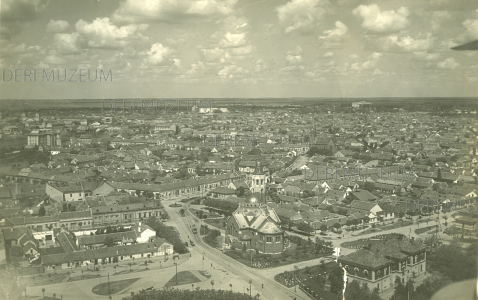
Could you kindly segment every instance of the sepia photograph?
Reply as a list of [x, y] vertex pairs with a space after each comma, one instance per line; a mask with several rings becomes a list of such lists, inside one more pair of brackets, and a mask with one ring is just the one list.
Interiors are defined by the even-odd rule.
[[478, 300], [478, 1], [465, 0], [0, 0], [0, 300], [444, 300]]

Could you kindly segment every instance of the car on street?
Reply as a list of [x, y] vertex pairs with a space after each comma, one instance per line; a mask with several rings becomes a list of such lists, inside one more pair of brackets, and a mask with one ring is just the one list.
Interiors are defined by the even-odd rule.
[[191, 246], [195, 246], [195, 244], [191, 239], [190, 244]]

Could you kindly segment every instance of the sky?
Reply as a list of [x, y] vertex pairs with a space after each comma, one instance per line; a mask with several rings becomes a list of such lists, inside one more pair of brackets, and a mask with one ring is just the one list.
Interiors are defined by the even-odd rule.
[[[0, 0], [0, 63], [2, 71], [0, 86], [0, 99], [209, 98], [341, 97], [346, 98], [379, 97], [478, 97], [478, 51], [452, 51], [451, 47], [478, 39], [478, 2], [466, 0], [374, 0], [77, 0]], [[48, 81], [42, 76], [43, 70], [52, 71], [62, 79], [66, 71], [67, 78], [64, 82]], [[26, 75], [34, 69], [38, 74], [34, 81]], [[102, 83], [93, 75], [101, 70], [104, 74]], [[79, 77], [80, 69], [83, 76], [89, 71], [91, 77]], [[111, 77], [106, 76], [111, 69]]]

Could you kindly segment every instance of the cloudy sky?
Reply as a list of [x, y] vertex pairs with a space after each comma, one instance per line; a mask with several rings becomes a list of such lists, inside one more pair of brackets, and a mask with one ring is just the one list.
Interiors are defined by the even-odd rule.
[[118, 98], [247, 97], [393, 97], [478, 96], [478, 51], [453, 51], [449, 48], [478, 38], [478, 2], [467, 0], [404, 0], [398, 1], [328, 0], [80, 0], [45, 1], [41, 0], [1, 0], [0, 63], [2, 71], [18, 69], [24, 70], [63, 69], [80, 69], [112, 71], [113, 82], [40, 82], [28, 82], [29, 78], [19, 77], [19, 81], [0, 82], [0, 99]]

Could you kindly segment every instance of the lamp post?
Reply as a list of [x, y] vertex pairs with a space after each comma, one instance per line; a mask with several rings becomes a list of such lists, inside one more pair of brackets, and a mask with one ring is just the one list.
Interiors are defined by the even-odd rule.
[[111, 294], [110, 284], [109, 277], [109, 271], [108, 274], [108, 285], [109, 295], [109, 299], [112, 299]]
[[177, 271], [177, 267], [178, 265], [175, 261], [174, 264], [176, 268], [176, 277], [175, 275], [176, 279], [176, 286], [178, 284]]
[[249, 281], [250, 287], [249, 289], [250, 293], [251, 298], [252, 296], [252, 279], [250, 279]]

